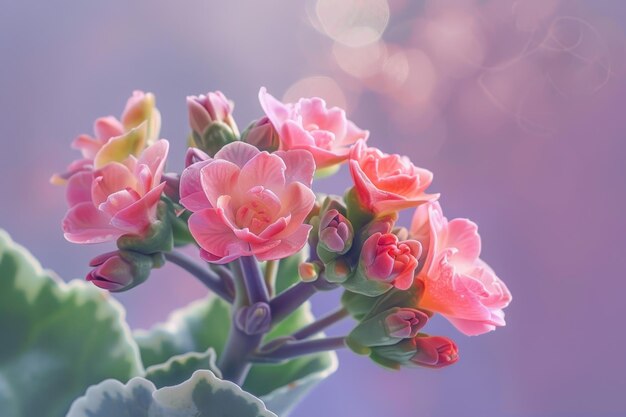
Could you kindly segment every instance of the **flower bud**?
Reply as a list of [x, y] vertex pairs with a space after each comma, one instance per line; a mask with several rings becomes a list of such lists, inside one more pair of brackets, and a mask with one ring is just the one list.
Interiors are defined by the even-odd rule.
[[342, 283], [346, 281], [350, 276], [352, 272], [350, 266], [342, 259], [338, 259], [326, 264], [324, 273], [327, 280], [332, 283]]
[[409, 339], [415, 337], [428, 320], [428, 316], [419, 310], [411, 308], [392, 308], [367, 319], [358, 324], [349, 335], [347, 339], [347, 343], [355, 352], [366, 354], [370, 352], [370, 347], [377, 346], [382, 346], [395, 344], [404, 339]]
[[454, 342], [447, 338], [439, 336], [431, 336], [421, 335], [413, 339], [416, 347], [416, 353], [409, 361], [414, 364], [425, 367], [438, 368], [450, 365], [458, 361], [458, 348]]
[[257, 302], [250, 306], [244, 307], [238, 310], [235, 316], [235, 323], [240, 330], [248, 335], [253, 335], [265, 333], [271, 328], [271, 313], [269, 305], [263, 302]]
[[305, 282], [310, 282], [314, 281], [318, 278], [320, 270], [320, 266], [316, 263], [308, 262], [304, 262], [306, 263], [301, 263], [298, 267], [298, 272], [301, 279]]
[[215, 92], [210, 92], [205, 95], [193, 96], [188, 96], [187, 101], [189, 113], [189, 120], [192, 130], [201, 136], [211, 124], [217, 122], [223, 123], [230, 127], [233, 132], [238, 136], [238, 130], [232, 115], [234, 104], [223, 95], [219, 90]]
[[319, 224], [319, 240], [317, 250], [318, 255], [323, 262], [327, 263], [341, 255], [347, 253], [352, 246], [354, 233], [352, 225], [348, 219], [336, 209], [330, 209], [321, 216]]
[[263, 117], [255, 122], [253, 122], [242, 134], [240, 139], [256, 147], [262, 151], [274, 152], [280, 147], [280, 138], [276, 130], [273, 125], [267, 117]]
[[101, 255], [93, 259], [89, 265], [95, 268], [86, 276], [86, 280], [91, 282], [100, 288], [113, 292], [119, 292], [128, 290], [142, 283], [149, 277], [151, 269], [162, 265], [162, 262], [154, 257], [128, 251], [116, 251]]
[[417, 267], [417, 259], [421, 252], [421, 246], [419, 242], [412, 240], [400, 241], [396, 235], [389, 233], [386, 234], [376, 233], [367, 239], [363, 246], [360, 259], [360, 266], [365, 277], [370, 280], [378, 281], [390, 284], [401, 290], [406, 290], [412, 285], [415, 271]]
[[239, 133], [235, 122], [232, 116], [233, 103], [226, 98], [220, 91], [215, 92], [210, 92], [205, 95], [187, 97], [189, 120], [192, 131], [193, 143], [211, 156], [214, 156], [217, 151], [227, 144], [237, 140]]

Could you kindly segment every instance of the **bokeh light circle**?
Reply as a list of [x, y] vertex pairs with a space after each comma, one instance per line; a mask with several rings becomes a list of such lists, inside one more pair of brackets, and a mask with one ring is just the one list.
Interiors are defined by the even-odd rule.
[[316, 13], [319, 21], [325, 33], [335, 41], [347, 46], [354, 47], [363, 46], [378, 41], [386, 28], [390, 17], [390, 9], [387, 0], [318, 0], [316, 6]]

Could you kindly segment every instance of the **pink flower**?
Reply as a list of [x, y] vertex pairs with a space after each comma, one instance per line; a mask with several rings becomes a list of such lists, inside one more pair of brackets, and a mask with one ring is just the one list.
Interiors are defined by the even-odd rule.
[[101, 150], [111, 139], [119, 137], [145, 123], [143, 127], [145, 129], [144, 136], [141, 141], [140, 146], [133, 147], [132, 152], [136, 156], [144, 149], [146, 144], [150, 144], [157, 140], [160, 130], [161, 119], [159, 111], [155, 106], [155, 96], [151, 93], [147, 93], [137, 90], [133, 94], [128, 100], [120, 121], [112, 116], [98, 118], [94, 125], [94, 137], [84, 134], [75, 139], [72, 146], [82, 152], [84, 159], [92, 161], [96, 159], [98, 154]]
[[285, 150], [298, 149], [305, 149], [312, 153], [318, 169], [333, 166], [346, 160], [351, 146], [359, 139], [367, 140], [369, 132], [360, 129], [352, 122], [346, 119], [345, 111], [337, 107], [327, 108], [324, 100], [320, 98], [302, 98], [296, 103], [284, 104], [266, 92], [266, 88], [260, 88], [259, 97], [262, 108], [280, 135], [281, 141], [281, 149]]
[[355, 184], [356, 192], [361, 204], [375, 213], [386, 213], [417, 206], [425, 202], [435, 200], [440, 196], [437, 194], [429, 195], [424, 192], [432, 181], [433, 175], [430, 171], [414, 166], [406, 156], [386, 154], [373, 147], [367, 147], [364, 141], [359, 141], [352, 149], [350, 153], [350, 171]]
[[160, 140], [142, 152], [138, 159], [131, 155], [122, 162], [113, 161], [94, 171], [81, 171], [70, 177], [67, 190], [67, 198], [70, 208], [63, 221], [63, 228], [66, 240], [76, 243], [95, 243], [113, 240], [125, 234], [143, 235], [152, 223], [156, 222], [156, 211], [165, 183], [160, 182], [170, 144], [165, 140]]
[[94, 136], [83, 134], [77, 137], [72, 143], [72, 147], [82, 152], [82, 158], [71, 163], [64, 174], [54, 174], [50, 180], [53, 184], [60, 185], [65, 184], [69, 178], [78, 172], [100, 168], [105, 164], [113, 160], [120, 162], [124, 160], [130, 155], [138, 156], [146, 147], [156, 141], [160, 132], [161, 118], [159, 111], [155, 106], [155, 96], [151, 93], [146, 93], [136, 90], [128, 100], [121, 121], [112, 116], [98, 118], [94, 124]]
[[315, 203], [315, 195], [310, 188], [315, 168], [314, 160], [307, 151], [279, 151], [273, 154], [260, 151], [252, 145], [237, 141], [223, 147], [215, 156], [189, 166], [181, 175], [181, 204], [194, 213], [189, 218], [190, 231], [202, 249], [201, 254], [206, 261], [217, 263], [226, 263], [243, 256], [255, 256], [260, 260], [280, 259], [295, 253], [305, 245], [311, 226], [303, 223]]
[[468, 335], [476, 335], [495, 330], [496, 326], [505, 326], [503, 309], [509, 304], [512, 298], [506, 286], [488, 265], [480, 259], [481, 243], [476, 224], [466, 219], [454, 219], [450, 222], [444, 217], [439, 203], [430, 203], [419, 207], [416, 211], [411, 225], [411, 236], [421, 242], [426, 251], [423, 267], [418, 276], [424, 283], [424, 292], [419, 306], [442, 314], [459, 330]]
[[418, 261], [421, 251], [421, 246], [419, 242], [413, 240], [409, 240], [400, 242], [397, 236], [391, 233], [375, 233], [366, 240], [361, 251], [360, 263], [366, 278], [372, 280], [379, 281], [390, 284], [399, 289], [404, 290], [408, 289], [413, 283], [415, 271], [418, 265]]

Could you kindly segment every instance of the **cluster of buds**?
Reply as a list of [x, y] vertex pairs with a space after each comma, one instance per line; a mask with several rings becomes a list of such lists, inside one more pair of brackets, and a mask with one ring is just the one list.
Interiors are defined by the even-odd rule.
[[[191, 134], [183, 173], [163, 173], [170, 143], [158, 138], [161, 120], [152, 93], [135, 92], [129, 100], [120, 121], [111, 116], [96, 120], [94, 137], [82, 135], [73, 143], [82, 153], [82, 158], [72, 163], [65, 174], [54, 176], [54, 183], [67, 183], [68, 212], [62, 224], [67, 240], [77, 243], [95, 243], [115, 240], [119, 250], [94, 258], [88, 280], [109, 291], [125, 291], [146, 280], [151, 269], [160, 267], [174, 247], [195, 243], [204, 262], [231, 266], [243, 259], [269, 263], [290, 257], [308, 246], [306, 259], [296, 268], [302, 281], [317, 289], [343, 288], [342, 305], [358, 323], [344, 341], [354, 351], [388, 367], [412, 366], [441, 367], [457, 361], [457, 346], [449, 339], [420, 332], [433, 314], [441, 314], [466, 335], [482, 334], [505, 324], [503, 310], [512, 298], [506, 286], [480, 257], [481, 244], [476, 225], [467, 219], [445, 219], [437, 195], [425, 192], [433, 180], [432, 172], [416, 166], [405, 156], [387, 154], [367, 144], [369, 133], [348, 120], [344, 111], [316, 98], [304, 98], [295, 103], [282, 103], [261, 88], [258, 99], [265, 114], [240, 134], [233, 116], [233, 103], [219, 91], [187, 98]], [[235, 310], [234, 323], [240, 333], [260, 338], [271, 329], [281, 309], [269, 299], [275, 292], [270, 279], [261, 287], [249, 284], [246, 304]], [[342, 197], [317, 195], [313, 189], [314, 178], [334, 173], [344, 164], [348, 165], [353, 184]], [[413, 208], [413, 219], [409, 229], [398, 225], [399, 211]], [[225, 296], [240, 303], [243, 298], [226, 284]]]

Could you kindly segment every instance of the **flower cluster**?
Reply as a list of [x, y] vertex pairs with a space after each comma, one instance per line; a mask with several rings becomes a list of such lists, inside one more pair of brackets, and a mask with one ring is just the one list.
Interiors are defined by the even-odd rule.
[[[282, 103], [262, 88], [258, 98], [265, 114], [240, 134], [233, 116], [233, 104], [220, 91], [187, 98], [191, 132], [184, 170], [180, 175], [163, 173], [170, 144], [159, 136], [161, 120], [152, 93], [134, 92], [120, 118], [104, 117], [95, 121], [94, 136], [81, 135], [72, 143], [83, 155], [69, 166], [66, 173], [52, 177], [54, 183], [67, 183], [68, 212], [62, 224], [66, 239], [79, 244], [116, 240], [119, 250], [94, 258], [88, 280], [109, 291], [124, 291], [146, 280], [150, 271], [169, 259], [203, 278], [204, 283], [235, 305], [234, 320], [240, 331], [250, 336], [265, 333], [284, 315], [303, 303], [314, 291], [343, 288], [342, 310], [356, 319], [357, 325], [341, 342], [387, 367], [411, 366], [440, 367], [456, 362], [458, 347], [449, 338], [427, 335], [421, 331], [434, 314], [440, 314], [465, 335], [479, 335], [505, 324], [503, 310], [512, 299], [506, 286], [480, 257], [481, 243], [476, 224], [466, 219], [446, 219], [438, 201], [440, 195], [427, 192], [434, 175], [404, 156], [387, 154], [368, 144], [369, 132], [356, 126], [340, 108], [328, 107], [321, 98], [304, 98], [295, 103]], [[314, 192], [314, 178], [334, 174], [345, 163], [353, 183], [343, 197]], [[300, 283], [275, 296], [276, 262], [305, 253], [298, 266]], [[304, 331], [263, 350], [260, 339], [252, 348], [255, 355], [279, 358], [286, 345], [302, 343]], [[201, 259], [209, 264], [204, 268], [176, 256], [174, 246], [197, 244]], [[399, 210], [415, 210], [409, 229], [397, 225]], [[261, 269], [266, 279], [259, 279]]]

